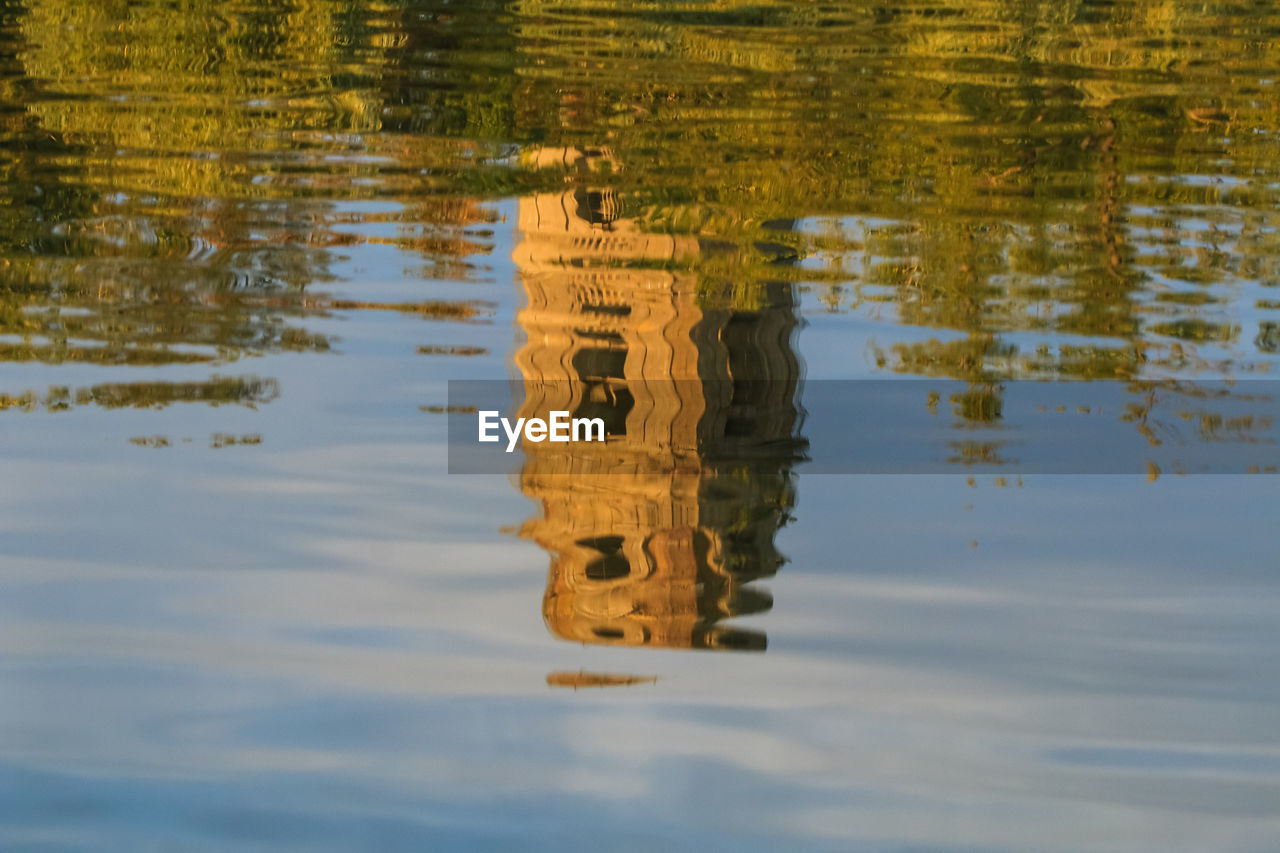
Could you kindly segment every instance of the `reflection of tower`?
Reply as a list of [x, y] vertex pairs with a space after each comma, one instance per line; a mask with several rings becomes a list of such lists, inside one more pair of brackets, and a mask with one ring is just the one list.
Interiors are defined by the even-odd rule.
[[[764, 634], [721, 626], [721, 619], [770, 609], [771, 597], [748, 583], [773, 574], [782, 561], [773, 540], [795, 500], [790, 469], [802, 452], [797, 402], [800, 368], [790, 342], [798, 321], [788, 285], [764, 285], [751, 308], [710, 308], [699, 297], [696, 275], [678, 269], [701, 251], [697, 239], [647, 233], [620, 216], [613, 191], [578, 190], [521, 199], [518, 226], [523, 236], [515, 251], [529, 304], [517, 318], [528, 339], [515, 357], [524, 383], [523, 417], [545, 416], [552, 409], [605, 419], [605, 444], [528, 444], [520, 487], [543, 508], [522, 531], [554, 555], [543, 607], [548, 627], [561, 638], [594, 643], [680, 647], [764, 649]], [[535, 159], [590, 160], [592, 153], [543, 151]]]

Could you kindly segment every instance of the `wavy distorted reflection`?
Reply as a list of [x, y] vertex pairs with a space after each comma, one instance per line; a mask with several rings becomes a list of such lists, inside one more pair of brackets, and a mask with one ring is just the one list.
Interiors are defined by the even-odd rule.
[[[1180, 441], [1220, 447], [1241, 470], [1276, 466], [1270, 392], [1195, 384], [1272, 376], [1280, 354], [1280, 4], [1113, 0], [906, 0], [892, 5], [771, 0], [12, 0], [0, 3], [0, 760], [0, 849], [452, 849], [589, 849], [603, 844], [707, 849], [1280, 850], [1275, 479], [1177, 478]], [[505, 385], [513, 324], [525, 408], [597, 412], [611, 427], [604, 447], [537, 445], [516, 481], [446, 474], [446, 383], [460, 379]], [[867, 380], [911, 389], [900, 410], [934, 427], [950, 477], [806, 478], [847, 429], [822, 383]], [[1030, 423], [1074, 441], [1102, 423], [1134, 444], [1135, 477], [1015, 479], [1030, 455], [1017, 430]], [[653, 648], [762, 649], [770, 655], [662, 655]]]
[[[680, 10], [669, 27], [653, 8], [623, 16], [615, 3], [351, 4], [335, 0], [294, 4], [96, 4], [25, 3], [5, 23], [0, 87], [13, 107], [0, 114], [0, 300], [0, 359], [127, 366], [229, 361], [244, 355], [331, 350], [333, 337], [298, 328], [311, 303], [301, 292], [341, 278], [334, 267], [364, 247], [393, 246], [413, 258], [412, 279], [468, 281], [491, 244], [478, 234], [497, 220], [487, 201], [549, 191], [564, 169], [585, 197], [591, 180], [574, 172], [620, 163], [609, 183], [632, 206], [630, 227], [738, 249], [698, 256], [699, 271], [732, 279], [745, 298], [763, 282], [783, 279], [837, 309], [873, 319], [876, 370], [981, 381], [1018, 377], [1127, 378], [1268, 370], [1276, 356], [1275, 104], [1271, 84], [1252, 75], [1276, 62], [1275, 45], [1251, 34], [1275, 27], [1274, 12], [1209, 20], [1164, 4], [1084, 9], [1039, 2], [911, 5], [894, 14], [854, 7], [821, 10], [781, 0]], [[608, 145], [608, 157], [564, 158], [589, 144]], [[956, 29], [962, 11], [984, 26]]]
[[[603, 444], [531, 445], [519, 480], [523, 493], [538, 502], [541, 511], [521, 531], [553, 555], [542, 611], [550, 631], [564, 639], [590, 643], [681, 648], [764, 650], [764, 632], [722, 624], [730, 618], [769, 610], [773, 599], [753, 582], [773, 575], [784, 561], [773, 541], [796, 501], [791, 468], [801, 457], [800, 363], [791, 342], [799, 323], [791, 285], [769, 282], [747, 306], [706, 293], [697, 276], [679, 266], [704, 251], [697, 238], [646, 233], [621, 213], [611, 188], [581, 188], [520, 199], [515, 257], [527, 301], [517, 320], [527, 339], [515, 356], [525, 392], [520, 417], [544, 417], [554, 409], [604, 419], [607, 439]], [[610, 157], [608, 151], [543, 150], [532, 155], [534, 161], [569, 162]]]
[[[338, 337], [309, 327], [339, 311], [390, 309], [433, 319], [464, 320], [477, 313], [473, 305], [436, 299], [401, 303], [332, 298], [315, 289], [337, 280], [334, 267], [362, 251], [388, 246], [422, 262], [410, 273], [414, 278], [464, 280], [474, 276], [474, 259], [492, 250], [482, 233], [497, 215], [474, 196], [433, 192], [435, 178], [420, 167], [471, 162], [471, 142], [394, 133], [381, 115], [394, 93], [381, 90], [398, 58], [395, 15], [382, 6], [357, 15], [346, 2], [321, 0], [300, 4], [68, 4], [37, 2], [5, 10], [0, 26], [5, 48], [0, 53], [0, 199], [0, 361], [110, 368], [124, 378], [135, 368], [209, 367], [221, 373], [240, 359], [287, 353], [331, 353]], [[85, 403], [155, 407], [181, 401], [264, 403], [277, 395], [228, 393], [228, 382], [253, 384], [254, 375], [229, 379], [213, 374], [204, 380], [112, 381], [110, 393], [46, 386], [1, 388], [6, 409], [58, 411]], [[377, 186], [383, 203], [358, 205], [373, 195]]]

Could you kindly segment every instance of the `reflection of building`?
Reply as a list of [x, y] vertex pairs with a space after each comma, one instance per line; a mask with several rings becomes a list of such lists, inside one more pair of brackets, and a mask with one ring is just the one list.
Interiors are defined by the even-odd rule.
[[773, 574], [782, 561], [772, 542], [795, 500], [790, 470], [801, 449], [797, 401], [800, 367], [790, 343], [798, 322], [789, 285], [768, 285], [752, 309], [710, 308], [700, 299], [695, 275], [675, 270], [699, 252], [697, 239], [645, 233], [619, 215], [613, 193], [580, 190], [521, 199], [518, 217], [522, 238], [515, 251], [529, 303], [517, 318], [528, 339], [516, 356], [526, 392], [520, 415], [529, 418], [557, 409], [606, 420], [605, 444], [527, 444], [521, 489], [542, 505], [541, 515], [526, 524], [523, 532], [554, 555], [543, 607], [548, 627], [560, 637], [581, 642], [676, 647], [763, 649], [764, 635], [719, 625], [721, 619], [770, 609], [771, 597], [749, 583]]

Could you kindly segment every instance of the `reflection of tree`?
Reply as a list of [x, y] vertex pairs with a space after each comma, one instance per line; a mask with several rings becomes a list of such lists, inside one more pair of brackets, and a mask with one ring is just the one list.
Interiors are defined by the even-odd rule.
[[1150, 445], [1200, 443], [1274, 444], [1274, 401], [1271, 395], [1254, 383], [1232, 384], [1183, 382], [1134, 382], [1127, 387], [1133, 398], [1127, 405], [1121, 420], [1133, 424]]
[[[748, 306], [777, 280], [819, 287], [831, 307], [885, 303], [889, 320], [931, 331], [902, 346], [887, 327], [884, 368], [981, 382], [1012, 377], [1135, 378], [1194, 369], [1227, 370], [1244, 358], [1275, 358], [1275, 321], [1238, 317], [1239, 287], [1280, 279], [1277, 202], [1280, 103], [1256, 70], [1280, 65], [1278, 43], [1246, 37], [1240, 13], [1162, 2], [1103, 6], [1035, 0], [952, 0], [912, 9], [717, 0], [679, 9], [611, 0], [438, 3], [267, 2], [233, 9], [207, 1], [71, 4], [32, 0], [0, 37], [0, 257], [0, 328], [18, 358], [153, 362], [324, 347], [323, 337], [291, 332], [281, 303], [263, 310], [261, 292], [293, 293], [330, 276], [334, 257], [356, 242], [384, 242], [422, 259], [413, 270], [425, 277], [468, 278], [489, 244], [478, 235], [496, 216], [477, 199], [568, 192], [591, 217], [621, 210], [635, 232], [701, 237], [697, 285]], [[1280, 11], [1250, 8], [1249, 32], [1280, 27]], [[592, 147], [609, 154], [539, 162], [544, 153]], [[663, 266], [668, 260], [632, 258], [630, 266]], [[607, 170], [609, 194], [589, 195]]]
[[[772, 599], [750, 583], [773, 574], [782, 561], [772, 541], [795, 499], [790, 470], [802, 446], [796, 397], [800, 370], [790, 342], [797, 323], [790, 286], [771, 285], [752, 308], [716, 307], [700, 294], [696, 278], [680, 268], [701, 251], [694, 239], [646, 233], [615, 213], [608, 190], [583, 189], [521, 200], [516, 258], [529, 302], [518, 318], [527, 340], [515, 357], [524, 380], [523, 418], [560, 410], [605, 420], [608, 439], [604, 444], [528, 445], [521, 490], [541, 503], [541, 513], [522, 530], [554, 555], [543, 609], [549, 628], [561, 637], [585, 642], [681, 647], [764, 648], [764, 635], [721, 625], [722, 619], [768, 609]], [[651, 268], [658, 261], [674, 264], [672, 271]]]
[[213, 377], [207, 380], [187, 382], [153, 381], [149, 382], [110, 383], [78, 388], [51, 388], [43, 396], [30, 391], [17, 395], [0, 394], [0, 409], [57, 411], [92, 405], [108, 408], [162, 408], [174, 403], [205, 403], [211, 405], [236, 404], [250, 407], [272, 401], [280, 394], [276, 380], [253, 377]]
[[[1232, 362], [1216, 345], [1235, 342], [1234, 323], [1195, 295], [1253, 280], [1275, 279], [1278, 136], [1254, 131], [1275, 126], [1275, 96], [1253, 97], [1256, 69], [1280, 61], [1275, 43], [1248, 46], [1236, 32], [1221, 41], [1199, 39], [1205, 16], [1173, 3], [1093, 7], [1043, 2], [947, 2], [927, 10], [822, 9], [791, 3], [714, 2], [676, 14], [619, 3], [531, 2], [512, 21], [521, 37], [522, 102], [539, 106], [519, 111], [533, 129], [554, 114], [548, 141], [573, 146], [609, 127], [608, 143], [626, 167], [612, 181], [638, 215], [671, 232], [698, 229], [748, 247], [763, 240], [787, 243], [812, 260], [799, 275], [830, 287], [837, 305], [845, 282], [854, 282], [853, 298], [890, 302], [902, 323], [939, 329], [938, 342], [920, 344], [885, 366], [911, 372], [924, 360], [932, 373], [969, 377], [973, 361], [993, 376], [1131, 377], [1199, 364], [1222, 370]], [[771, 230], [768, 224], [799, 212], [842, 216], [803, 233]], [[955, 331], [992, 346], [959, 352], [948, 343]], [[1280, 23], [1274, 11], [1252, 11], [1248, 25]], [[634, 48], [624, 54], [607, 48], [622, 32]], [[1204, 181], [1206, 169], [1227, 179]], [[1019, 332], [1018, 346], [1001, 339]]]
[[[329, 350], [331, 339], [300, 327], [314, 311], [364, 307], [304, 294], [304, 287], [327, 280], [336, 254], [357, 243], [386, 243], [427, 259], [423, 275], [467, 278], [474, 273], [469, 259], [489, 248], [465, 231], [497, 216], [474, 197], [446, 193], [424, 167], [474, 163], [474, 147], [467, 142], [378, 132], [396, 75], [388, 70], [403, 46], [395, 32], [400, 10], [390, 6], [356, 7], [340, 0], [269, 1], [233, 10], [211, 2], [70, 4], [36, 1], [19, 9], [0, 37], [0, 94], [14, 107], [0, 113], [0, 359], [132, 366], [231, 361], [247, 354]], [[369, 210], [343, 210], [340, 201], [369, 199], [379, 193], [400, 203]], [[178, 387], [165, 391], [156, 383], [156, 402], [182, 397]]]

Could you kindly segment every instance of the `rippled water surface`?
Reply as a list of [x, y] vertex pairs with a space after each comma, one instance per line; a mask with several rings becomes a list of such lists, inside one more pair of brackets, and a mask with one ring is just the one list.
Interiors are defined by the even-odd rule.
[[[1280, 13], [1267, 3], [1081, 2], [538, 2], [0, 2], [0, 850], [687, 849], [1265, 851], [1280, 849], [1280, 582], [1273, 424], [1240, 420], [1195, 394], [1197, 381], [1272, 380], [1280, 362]], [[1205, 441], [1256, 442], [1259, 476], [1020, 476], [967, 467], [992, 458], [975, 439], [942, 476], [836, 476], [805, 469], [810, 437], [828, 433], [814, 379], [958, 381], [968, 390], [930, 402], [967, 437], [1007, 426], [1003, 397], [1013, 380], [1111, 380], [1133, 397], [1121, 420], [1153, 443], [1165, 435], [1149, 415], [1157, 386]], [[512, 477], [448, 474], [447, 382], [505, 378], [524, 407], [590, 406], [611, 424], [607, 451], [532, 450]]]

